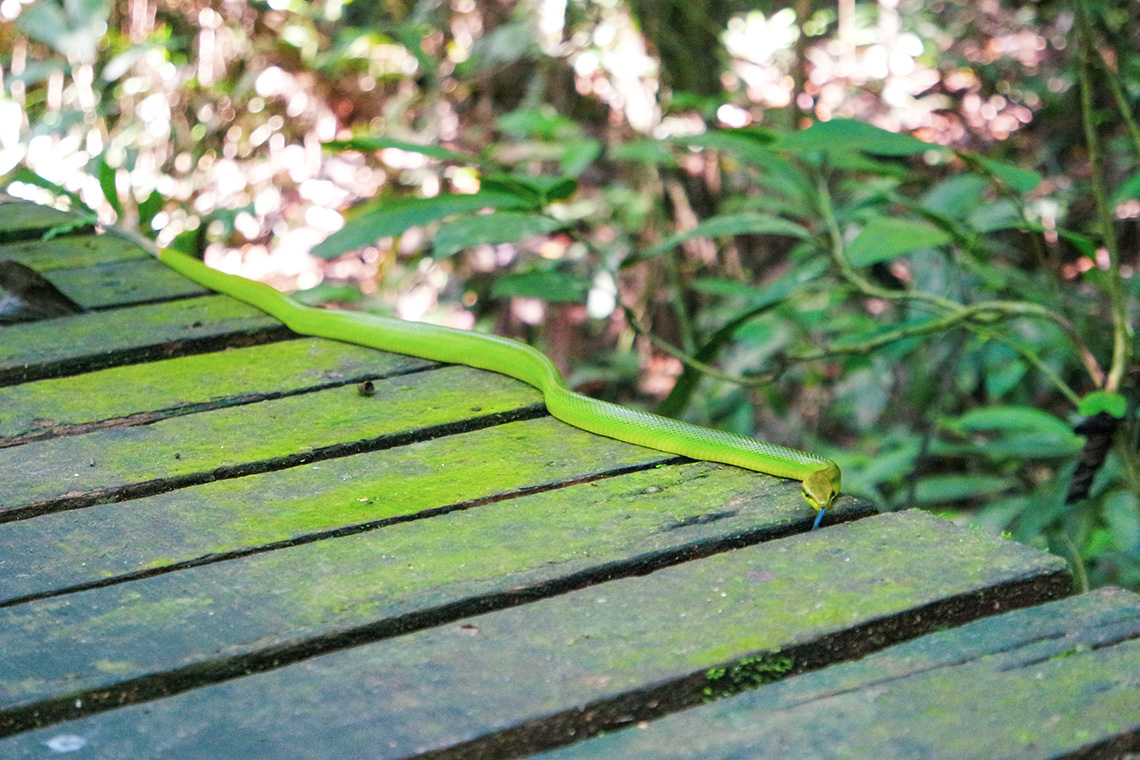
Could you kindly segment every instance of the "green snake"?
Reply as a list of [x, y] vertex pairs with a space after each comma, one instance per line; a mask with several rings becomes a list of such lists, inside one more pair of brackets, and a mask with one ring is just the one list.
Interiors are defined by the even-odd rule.
[[583, 430], [641, 446], [700, 460], [720, 462], [764, 473], [803, 481], [803, 497], [817, 512], [814, 529], [841, 489], [840, 467], [826, 458], [732, 433], [717, 431], [584, 396], [570, 390], [553, 362], [537, 349], [507, 338], [357, 312], [330, 310], [303, 306], [268, 285], [211, 269], [195, 258], [167, 248], [158, 252], [159, 259], [176, 271], [203, 286], [246, 303], [279, 320], [295, 333], [341, 341], [445, 363], [461, 364], [504, 374], [537, 388], [543, 394], [547, 411], [555, 418]]

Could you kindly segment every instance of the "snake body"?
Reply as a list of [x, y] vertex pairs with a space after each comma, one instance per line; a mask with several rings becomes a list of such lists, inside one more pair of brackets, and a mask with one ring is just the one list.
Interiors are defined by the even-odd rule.
[[335, 340], [446, 363], [456, 363], [504, 374], [537, 388], [543, 395], [548, 412], [557, 419], [584, 430], [634, 444], [695, 459], [719, 462], [781, 477], [802, 480], [805, 500], [818, 511], [816, 526], [842, 487], [839, 466], [826, 458], [733, 433], [717, 431], [584, 396], [570, 390], [553, 362], [536, 348], [502, 337], [348, 311], [326, 310], [301, 305], [268, 285], [212, 269], [193, 257], [168, 249], [159, 252], [159, 259], [179, 273], [205, 287], [244, 302], [279, 320], [295, 333]]

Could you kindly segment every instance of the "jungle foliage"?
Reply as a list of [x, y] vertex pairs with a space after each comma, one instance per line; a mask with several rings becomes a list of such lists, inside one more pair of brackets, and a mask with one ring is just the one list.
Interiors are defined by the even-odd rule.
[[1140, 468], [1134, 324], [1140, 304], [1136, 220], [1140, 215], [1140, 132], [1133, 117], [1140, 94], [1140, 50], [1127, 3], [997, 4], [985, 11], [917, 0], [877, 3], [645, 3], [592, 0], [504, 3], [121, 2], [5, 0], [3, 113], [18, 115], [19, 129], [0, 135], [10, 193], [44, 190], [94, 215], [294, 286], [314, 286], [299, 297], [492, 330], [531, 341], [554, 356], [580, 390], [690, 420], [820, 452], [842, 465], [846, 490], [889, 510], [922, 507], [1069, 557], [1081, 585], [1140, 585]]

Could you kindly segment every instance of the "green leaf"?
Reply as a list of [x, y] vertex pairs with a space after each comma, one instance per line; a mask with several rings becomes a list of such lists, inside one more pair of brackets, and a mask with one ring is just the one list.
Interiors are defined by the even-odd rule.
[[1014, 485], [1014, 481], [1005, 477], [985, 475], [955, 475], [925, 476], [918, 481], [916, 489], [916, 500], [922, 504], [936, 504], [953, 502], [995, 494], [1008, 489]]
[[462, 250], [479, 245], [512, 242], [538, 235], [547, 234], [566, 227], [567, 223], [542, 214], [512, 211], [501, 211], [496, 213], [467, 216], [442, 224], [436, 234], [433, 243], [433, 257], [438, 258], [449, 257]]
[[846, 119], [834, 119], [814, 124], [807, 129], [777, 137], [773, 148], [800, 154], [817, 151], [858, 151], [875, 155], [899, 156], [920, 154], [932, 150], [937, 150], [939, 146], [928, 144], [912, 136], [888, 131], [863, 122]]
[[383, 238], [401, 234], [411, 227], [421, 226], [456, 214], [471, 213], [487, 208], [508, 209], [532, 208], [536, 205], [532, 200], [511, 192], [484, 190], [474, 194], [466, 195], [455, 194], [393, 201], [385, 199], [366, 204], [348, 219], [344, 227], [331, 235], [313, 249], [312, 254], [322, 258], [329, 258], [374, 243]]
[[876, 263], [891, 260], [916, 251], [935, 248], [950, 242], [952, 238], [948, 233], [929, 224], [912, 220], [887, 217], [876, 217], [869, 221], [849, 246], [846, 253], [851, 264], [856, 267], [866, 266]]
[[549, 302], [581, 302], [590, 288], [590, 283], [567, 273], [554, 270], [535, 270], [508, 274], [498, 279], [492, 288], [492, 297], [522, 297], [538, 299]]
[[551, 202], [566, 200], [577, 191], [577, 181], [572, 177], [554, 176], [548, 175], [530, 176], [510, 174], [495, 174], [482, 178], [481, 186], [484, 190], [507, 192], [532, 202], [535, 208]]
[[143, 201], [138, 205], [139, 223], [140, 230], [146, 231], [151, 229], [151, 223], [160, 210], [161, 211], [165, 203], [165, 198], [159, 191], [155, 190]]
[[638, 259], [645, 259], [657, 256], [684, 242], [695, 238], [706, 237], [710, 238], [749, 234], [765, 234], [789, 236], [803, 239], [811, 236], [807, 229], [796, 223], [780, 217], [754, 212], [746, 212], [711, 217], [692, 228], [675, 234], [644, 252]]
[[1001, 432], [1036, 432], [1069, 439], [1073, 434], [1068, 424], [1053, 415], [1033, 407], [1023, 406], [987, 406], [968, 411], [955, 419], [946, 423], [961, 431], [972, 432], [996, 431]]
[[921, 203], [922, 208], [956, 219], [961, 219], [969, 212], [981, 204], [988, 186], [986, 180], [975, 174], [960, 174], [942, 180], [923, 196]]
[[361, 152], [373, 152], [388, 148], [394, 148], [408, 152], [417, 153], [433, 158], [445, 161], [479, 165], [481, 160], [477, 157], [436, 146], [423, 145], [385, 137], [357, 137], [344, 140], [327, 141], [323, 146], [331, 150], [349, 150]]
[[1091, 258], [1094, 257], [1098, 248], [1096, 241], [1089, 236], [1064, 229], [1059, 228], [1057, 231], [1058, 235], [1068, 241], [1084, 255]]
[[994, 177], [1003, 182], [1019, 193], [1024, 194], [1031, 192], [1039, 186], [1042, 180], [1041, 174], [1033, 170], [1025, 169], [1009, 163], [995, 159], [978, 156], [972, 156], [967, 159], [975, 162]]
[[578, 184], [573, 177], [543, 177], [537, 179], [549, 180], [548, 182], [534, 183], [541, 188], [541, 196], [545, 203], [549, 203], [567, 200], [577, 192]]
[[108, 164], [103, 156], [100, 156], [97, 161], [97, 174], [99, 184], [105, 198], [120, 219], [123, 214], [122, 205], [120, 201], [116, 185], [116, 171]]
[[1112, 200], [1114, 206], [1126, 201], [1140, 199], [1140, 171], [1130, 177], [1121, 184], [1114, 194]]
[[1017, 459], [1067, 457], [1079, 451], [1083, 445], [1081, 439], [1072, 432], [1067, 423], [1048, 413], [1032, 407], [1020, 406], [990, 406], [969, 411], [958, 418], [942, 421], [945, 428], [961, 436], [975, 438], [965, 443], [940, 441], [932, 450], [941, 455], [979, 454], [993, 458], [1013, 458]]
[[1078, 409], [1079, 414], [1086, 417], [1093, 416], [1102, 412], [1118, 419], [1123, 419], [1127, 411], [1127, 399], [1119, 393], [1101, 390], [1097, 390], [1085, 395], [1080, 401]]

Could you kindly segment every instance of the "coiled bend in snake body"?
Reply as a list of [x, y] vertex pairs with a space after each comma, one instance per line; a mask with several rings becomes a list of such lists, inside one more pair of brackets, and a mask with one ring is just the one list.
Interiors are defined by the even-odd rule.
[[841, 489], [841, 472], [835, 463], [825, 458], [733, 433], [717, 431], [584, 396], [570, 390], [553, 362], [537, 349], [507, 338], [356, 312], [319, 309], [299, 304], [268, 285], [214, 270], [193, 257], [168, 249], [159, 252], [159, 259], [179, 273], [205, 287], [238, 299], [280, 320], [295, 333], [341, 341], [445, 363], [456, 363], [504, 374], [537, 388], [543, 394], [548, 412], [557, 419], [584, 430], [626, 442], [695, 459], [720, 462], [768, 474], [802, 481], [804, 498], [817, 512], [815, 529]]

